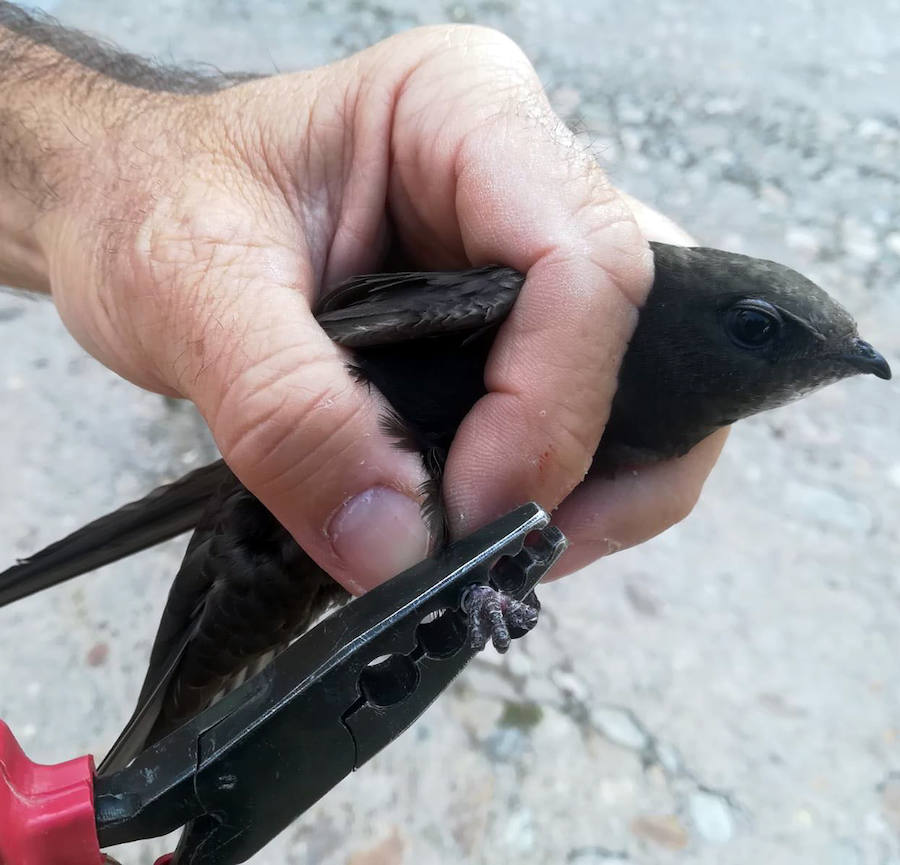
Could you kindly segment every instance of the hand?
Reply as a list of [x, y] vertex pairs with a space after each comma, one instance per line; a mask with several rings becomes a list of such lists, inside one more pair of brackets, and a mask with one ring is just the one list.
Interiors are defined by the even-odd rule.
[[382, 399], [354, 382], [342, 353], [320, 331], [309, 311], [319, 294], [351, 274], [376, 270], [389, 251], [419, 270], [502, 263], [528, 273], [525, 288], [494, 346], [485, 374], [488, 391], [460, 427], [446, 466], [445, 493], [452, 527], [458, 535], [529, 499], [558, 510], [557, 521], [573, 542], [567, 569], [656, 534], [689, 512], [722, 444], [719, 435], [682, 459], [615, 479], [582, 481], [604, 427], [620, 361], [652, 277], [652, 259], [631, 209], [549, 108], [533, 69], [512, 42], [492, 31], [466, 27], [443, 27], [406, 32], [328, 68], [252, 81], [210, 94], [151, 93], [111, 82], [66, 115], [54, 149], [54, 197], [32, 221], [41, 264], [30, 266], [48, 286], [69, 329], [102, 362], [143, 387], [195, 401], [230, 466], [319, 564], [352, 591], [364, 590], [425, 556], [429, 538], [419, 515], [418, 487], [425, 478], [416, 458], [397, 449], [379, 429]]

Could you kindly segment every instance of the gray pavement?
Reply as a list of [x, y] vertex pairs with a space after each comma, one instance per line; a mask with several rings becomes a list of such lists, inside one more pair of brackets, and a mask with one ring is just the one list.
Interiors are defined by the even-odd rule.
[[[738, 426], [695, 514], [665, 536], [543, 589], [546, 614], [540, 628], [502, 660], [486, 653], [417, 726], [280, 836], [253, 863], [388, 865], [404, 863], [620, 863], [900, 865], [900, 532], [899, 385], [858, 379]], [[550, 95], [624, 188], [671, 214], [705, 242], [785, 261], [822, 283], [857, 314], [863, 333], [900, 368], [900, 3], [875, 0], [846, 4], [815, 0], [539, 4], [530, 0], [447, 2], [164, 0], [153, 3], [64, 0], [44, 6], [65, 22], [110, 37], [134, 51], [246, 69], [283, 70], [322, 63], [418, 23], [473, 21], [499, 27], [519, 41], [536, 63]], [[0, 563], [26, 554], [92, 517], [213, 456], [208, 436], [190, 409], [135, 390], [85, 357], [59, 325], [51, 305], [0, 294], [2, 423], [0, 458]], [[36, 759], [51, 761], [107, 746], [129, 712], [181, 543], [175, 542], [0, 612], [0, 711]], [[127, 863], [149, 863], [167, 844], [149, 841], [119, 852]]]

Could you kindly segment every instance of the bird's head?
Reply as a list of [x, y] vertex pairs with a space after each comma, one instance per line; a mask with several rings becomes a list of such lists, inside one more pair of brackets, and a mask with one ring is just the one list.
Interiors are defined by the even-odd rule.
[[[617, 402], [624, 409], [637, 405], [642, 407], [625, 420], [628, 428], [619, 434], [634, 439], [638, 448], [669, 454], [683, 452], [714, 429], [760, 411], [780, 406], [827, 384], [865, 371], [887, 380], [892, 376], [886, 359], [859, 336], [854, 319], [822, 289], [792, 269], [773, 262], [707, 248], [685, 248], [652, 243], [657, 275], [623, 364]], [[641, 429], [652, 417], [668, 441], [641, 441]]]

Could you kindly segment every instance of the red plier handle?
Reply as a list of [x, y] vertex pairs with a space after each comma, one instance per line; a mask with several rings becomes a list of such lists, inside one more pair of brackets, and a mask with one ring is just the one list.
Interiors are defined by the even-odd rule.
[[85, 756], [54, 765], [43, 765], [32, 762], [25, 754], [6, 724], [0, 720], [0, 865], [100, 865], [104, 860], [100, 851], [95, 822], [93, 795], [94, 764], [92, 756]]

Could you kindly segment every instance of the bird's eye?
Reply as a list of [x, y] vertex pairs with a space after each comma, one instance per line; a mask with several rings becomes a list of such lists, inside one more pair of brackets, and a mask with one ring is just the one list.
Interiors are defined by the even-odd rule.
[[732, 341], [740, 347], [750, 349], [760, 349], [770, 345], [776, 340], [781, 330], [782, 320], [777, 310], [769, 303], [759, 300], [743, 300], [733, 305], [726, 314], [725, 324], [727, 332]]

